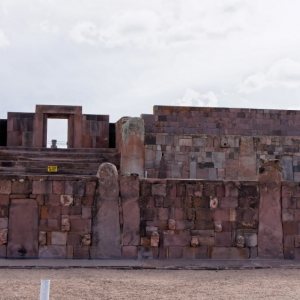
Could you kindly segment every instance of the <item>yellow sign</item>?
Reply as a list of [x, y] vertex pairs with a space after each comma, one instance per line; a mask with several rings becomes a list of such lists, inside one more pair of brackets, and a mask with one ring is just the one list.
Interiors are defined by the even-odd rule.
[[56, 166], [48, 166], [48, 172], [58, 172], [58, 167]]

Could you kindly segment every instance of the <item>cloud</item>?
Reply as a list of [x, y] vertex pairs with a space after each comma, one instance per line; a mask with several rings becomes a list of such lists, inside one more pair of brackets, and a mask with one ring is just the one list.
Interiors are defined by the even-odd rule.
[[50, 20], [44, 20], [42, 21], [41, 21], [39, 25], [41, 30], [47, 33], [54, 33], [52, 34], [58, 33], [59, 29], [58, 26], [52, 26], [49, 21]]
[[228, 1], [231, 5], [226, 5], [221, 1], [217, 6], [211, 5], [207, 2], [205, 8], [196, 2], [192, 5], [187, 6], [181, 1], [178, 5], [170, 6], [166, 6], [161, 9], [135, 9], [118, 11], [112, 14], [104, 20], [103, 18], [96, 21], [83, 21], [76, 23], [70, 31], [70, 35], [73, 40], [78, 43], [86, 43], [92, 45], [100, 44], [106, 47], [128, 46], [132, 46], [140, 48], [148, 48], [175, 47], [192, 43], [200, 43], [204, 40], [209, 39], [218, 39], [225, 38], [230, 34], [234, 32], [241, 32], [246, 23], [249, 12], [248, 6], [243, 4], [243, 2], [234, 0], [236, 1]]
[[290, 89], [300, 87], [300, 62], [293, 60], [289, 58], [285, 58], [275, 62], [269, 69], [263, 72], [259, 72], [246, 78], [244, 82], [240, 84], [238, 88], [239, 92], [244, 93], [251, 93], [259, 91], [267, 87], [273, 87], [271, 88], [282, 87], [288, 88]]
[[0, 48], [3, 47], [9, 46], [10, 44], [10, 42], [2, 30], [0, 28]]
[[174, 105], [183, 106], [191, 106], [212, 107], [217, 107], [218, 105], [218, 99], [216, 95], [211, 91], [207, 92], [209, 93], [202, 94], [190, 88], [187, 88], [183, 97], [179, 99], [178, 99], [173, 103]]

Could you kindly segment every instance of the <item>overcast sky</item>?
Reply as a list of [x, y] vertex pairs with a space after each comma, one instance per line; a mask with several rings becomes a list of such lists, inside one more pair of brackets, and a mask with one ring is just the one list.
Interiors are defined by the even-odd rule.
[[0, 99], [1, 103], [0, 118], [6, 118], [8, 111], [34, 112], [36, 104], [83, 105], [83, 113], [100, 114], [109, 114], [112, 123], [123, 116], [138, 116], [142, 113], [152, 113], [152, 105], [181, 105], [260, 108], [300, 109], [300, 40], [299, 36], [300, 20], [300, 0], [294, 0], [218, 0], [147, 0], [0, 0]]

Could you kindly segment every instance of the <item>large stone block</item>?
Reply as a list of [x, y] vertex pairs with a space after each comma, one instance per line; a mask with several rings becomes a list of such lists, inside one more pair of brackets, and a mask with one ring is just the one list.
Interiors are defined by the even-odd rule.
[[249, 248], [245, 248], [227, 247], [213, 247], [211, 257], [213, 259], [248, 259], [250, 256]]
[[9, 213], [9, 229], [7, 253], [7, 257], [37, 257], [38, 255], [38, 206], [35, 200], [29, 199], [19, 199], [17, 200], [12, 200]]
[[[120, 181], [120, 190], [123, 212], [123, 244], [126, 246], [135, 246], [139, 245], [140, 239], [140, 218], [139, 195], [139, 178], [136, 174], [127, 175], [121, 176]], [[163, 217], [161, 215], [161, 219], [167, 220], [168, 216]], [[167, 212], [169, 210], [161, 208], [159, 211], [164, 210]]]
[[50, 245], [46, 246], [41, 246], [39, 249], [39, 258], [66, 258], [67, 256], [66, 246], [53, 245]]
[[119, 190], [118, 175], [116, 167], [109, 163], [104, 163], [100, 165], [97, 173], [98, 181], [98, 188], [95, 195], [96, 203], [96, 212], [93, 218], [92, 237], [92, 245], [90, 251], [91, 258], [121, 258], [121, 238], [119, 214]]
[[9, 180], [0, 180], [0, 194], [11, 194], [11, 181]]
[[167, 234], [163, 235], [163, 243], [164, 247], [173, 246], [189, 246], [191, 238], [191, 236], [189, 232], [182, 232], [184, 233], [176, 234]]
[[281, 174], [279, 171], [279, 166], [273, 162], [260, 166], [259, 177], [260, 200], [259, 217], [258, 242], [258, 257], [266, 259], [276, 259], [283, 258], [283, 233], [281, 215]]

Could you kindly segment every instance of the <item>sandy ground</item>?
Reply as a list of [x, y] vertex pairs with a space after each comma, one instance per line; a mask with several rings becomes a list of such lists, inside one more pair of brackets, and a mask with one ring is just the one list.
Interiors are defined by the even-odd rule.
[[300, 270], [273, 269], [259, 270], [192, 271], [188, 270], [120, 270], [86, 269], [40, 270], [23, 270], [1, 269], [0, 274], [0, 299], [39, 299], [40, 279], [51, 279], [50, 299], [247, 299], [300, 299]]

